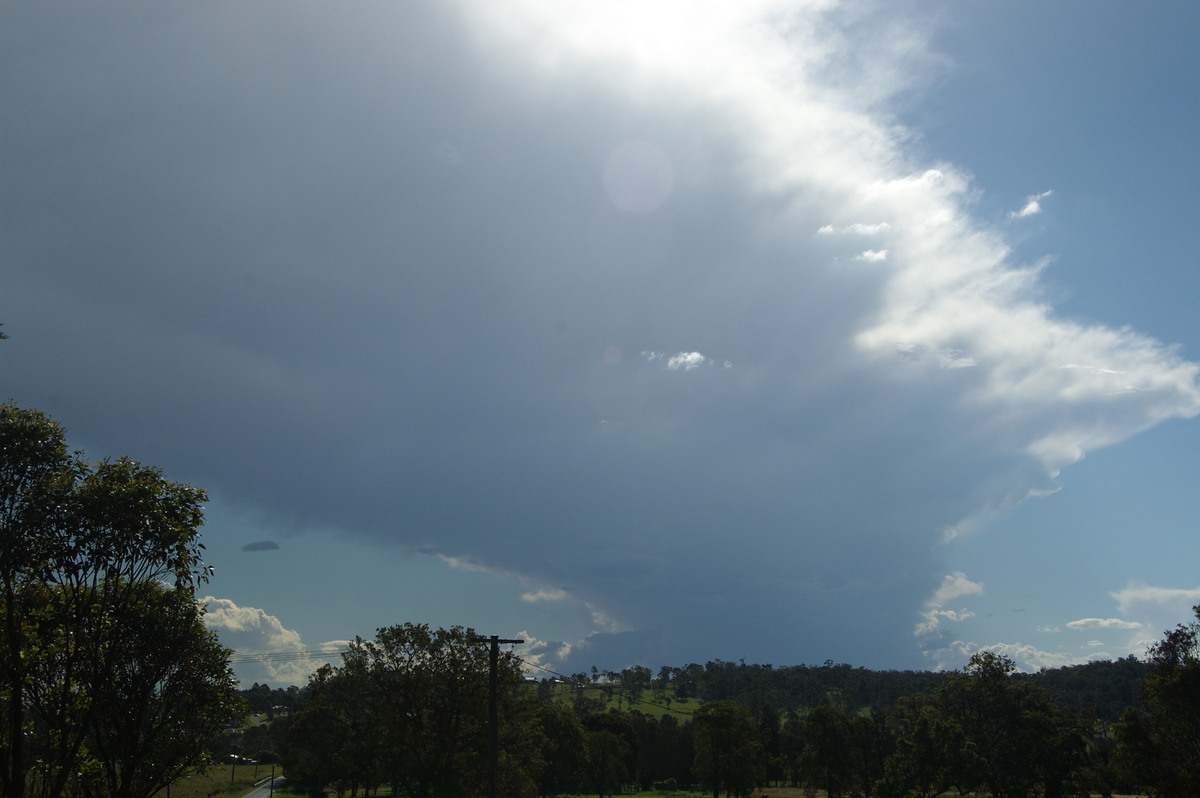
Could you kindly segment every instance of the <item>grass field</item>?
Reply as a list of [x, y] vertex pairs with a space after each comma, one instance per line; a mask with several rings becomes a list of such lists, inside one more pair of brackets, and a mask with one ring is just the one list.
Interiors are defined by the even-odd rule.
[[692, 714], [701, 706], [702, 702], [695, 698], [684, 699], [668, 698], [651, 690], [640, 691], [640, 695], [632, 694], [622, 690], [616, 685], [589, 685], [584, 687], [568, 684], [559, 684], [554, 686], [551, 700], [571, 706], [579, 696], [589, 702], [595, 702], [599, 711], [610, 709], [630, 710], [634, 709], [648, 716], [656, 718], [669, 714], [682, 721], [690, 720]]
[[238, 765], [234, 774], [230, 765], [220, 765], [209, 768], [204, 774], [194, 774], [181, 779], [171, 786], [170, 791], [164, 790], [156, 794], [156, 798], [185, 798], [239, 798], [254, 789], [256, 782], [269, 776], [271, 771], [270, 767], [259, 766], [256, 780], [254, 766]]

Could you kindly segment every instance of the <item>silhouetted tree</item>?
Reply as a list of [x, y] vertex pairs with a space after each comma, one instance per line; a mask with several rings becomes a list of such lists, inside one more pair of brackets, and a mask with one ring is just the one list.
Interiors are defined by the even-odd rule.
[[[93, 464], [67, 450], [63, 428], [40, 412], [0, 404], [0, 617], [0, 786], [5, 796], [55, 798], [66, 793], [96, 794], [111, 790], [136, 798], [161, 774], [194, 764], [204, 757], [209, 699], [235, 713], [234, 686], [223, 652], [199, 622], [200, 611], [192, 600], [195, 586], [206, 580], [198, 537], [205, 492], [164, 478], [161, 472], [125, 458]], [[147, 728], [159, 722], [161, 708], [181, 698], [175, 693], [189, 681], [179, 675], [188, 665], [174, 660], [191, 654], [204, 663], [204, 678], [196, 671], [197, 713], [177, 712], [172, 729], [160, 728], [163, 746], [154, 753], [159, 760], [150, 764], [120, 747], [136, 738], [145, 752]], [[99, 748], [107, 758], [125, 757], [119, 778], [111, 773], [112, 762], [100, 760]], [[174, 584], [175, 594], [158, 591], [158, 582]], [[103, 717], [109, 713], [136, 713], [137, 717]], [[149, 617], [160, 609], [166, 614], [159, 620]], [[141, 630], [126, 628], [135, 619]]]
[[694, 772], [704, 787], [711, 791], [713, 798], [719, 798], [721, 791], [731, 796], [747, 796], [764, 777], [763, 748], [751, 715], [746, 709], [727, 701], [715, 701], [704, 704], [694, 715], [695, 735], [695, 759]]
[[1166, 632], [1163, 640], [1150, 649], [1148, 657], [1151, 670], [1144, 680], [1142, 707], [1127, 709], [1115, 729], [1118, 742], [1117, 761], [1129, 778], [1155, 796], [1166, 798], [1200, 795], [1200, 606], [1193, 608], [1197, 621]]

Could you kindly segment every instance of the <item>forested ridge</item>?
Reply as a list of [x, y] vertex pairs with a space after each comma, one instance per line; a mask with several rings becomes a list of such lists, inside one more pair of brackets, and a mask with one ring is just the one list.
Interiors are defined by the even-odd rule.
[[[562, 674], [524, 665], [511, 651], [502, 657], [500, 795], [614, 794], [629, 789], [702, 790], [713, 795], [746, 796], [776, 787], [807, 788], [837, 795], [878, 796], [884, 798], [957, 792], [996, 796], [1193, 795], [1200, 761], [1155, 707], [1170, 689], [1174, 720], [1200, 708], [1182, 673], [1197, 667], [1196, 624], [1180, 627], [1141, 659], [1127, 657], [1023, 674], [1002, 655], [983, 651], [959, 671], [874, 671], [843, 664], [776, 666], [726, 662]], [[240, 743], [245, 754], [278, 760], [292, 784], [314, 794], [439, 796], [483, 794], [485, 751], [484, 646], [469, 629], [433, 630], [421, 624], [383, 628], [375, 641], [356, 640], [341, 666], [324, 666], [304, 688], [275, 689], [257, 684], [242, 693], [253, 711], [277, 713], [275, 722], [247, 731]], [[438, 661], [460, 666], [439, 674]]]

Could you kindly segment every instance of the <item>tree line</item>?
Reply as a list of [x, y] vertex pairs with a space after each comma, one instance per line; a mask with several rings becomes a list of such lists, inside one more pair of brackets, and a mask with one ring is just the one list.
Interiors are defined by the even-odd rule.
[[[704, 672], [736, 677], [707, 684], [747, 684], [775, 669], [726, 663], [662, 670], [655, 680], [644, 667], [530, 683], [512, 652], [501, 657], [500, 795], [532, 797], [584, 793], [605, 797], [629, 788], [696, 789], [733, 798], [773, 785], [823, 790], [829, 796], [901, 797], [972, 793], [1000, 798], [1066, 798], [1143, 791], [1156, 796], [1200, 795], [1200, 607], [1196, 622], [1168, 633], [1142, 663], [1132, 659], [1030, 675], [1017, 673], [1013, 661], [992, 651], [975, 654], [964, 669], [942, 674], [908, 674], [927, 688], [899, 697], [889, 706], [857, 706], [832, 676], [815, 704], [783, 706], [757, 700], [762, 689], [751, 688], [735, 697], [699, 701]], [[331, 791], [340, 796], [391, 794], [420, 798], [479, 795], [485, 779], [487, 653], [485, 644], [469, 628], [437, 629], [409, 623], [380, 630], [375, 640], [355, 640], [340, 666], [325, 665], [296, 696], [295, 711], [272, 730], [289, 781], [315, 796]], [[1078, 709], [1063, 684], [1081, 680], [1085, 697], [1132, 690], [1139, 697], [1109, 718]], [[845, 675], [852, 670], [828, 664], [817, 669]]]
[[0, 791], [11, 798], [149, 798], [239, 740], [224, 730], [250, 706], [280, 718], [240, 737], [259, 756], [279, 759], [290, 782], [312, 793], [450, 798], [480, 795], [494, 776], [496, 793], [517, 798], [590, 792], [602, 798], [630, 787], [694, 788], [733, 798], [774, 783], [825, 791], [828, 796], [929, 796], [950, 792], [1053, 798], [1141, 790], [1156, 796], [1200, 796], [1200, 619], [1166, 633], [1141, 662], [1134, 658], [1025, 675], [999, 653], [978, 653], [963, 670], [948, 673], [878, 672], [842, 665], [774, 667], [717, 661], [658, 670], [640, 667], [531, 681], [511, 650], [493, 657], [487, 642], [466, 628], [437, 629], [410, 623], [380, 629], [372, 640], [355, 639], [339, 665], [320, 668], [305, 687], [278, 692], [259, 684], [239, 696], [225, 649], [204, 625], [194, 592], [208, 577], [198, 536], [205, 493], [128, 458], [93, 463], [67, 448], [63, 428], [40, 412], [2, 404], [0, 422]]

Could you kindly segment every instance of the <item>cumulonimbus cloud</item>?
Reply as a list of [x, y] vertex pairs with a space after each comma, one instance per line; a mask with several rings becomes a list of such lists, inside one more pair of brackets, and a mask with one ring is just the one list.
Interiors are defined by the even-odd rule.
[[[72, 426], [291, 525], [433, 554], [460, 568], [558, 586], [596, 617], [597, 633], [583, 645], [543, 644], [546, 656], [610, 656], [599, 666], [744, 657], [779, 662], [838, 660], [881, 666], [922, 663], [912, 625], [965, 619], [966, 576], [949, 582], [939, 544], [1005, 506], [1055, 490], [1063, 467], [1162, 421], [1200, 412], [1197, 366], [1143, 333], [1061, 318], [1041, 295], [1039, 266], [1013, 262], [1003, 227], [975, 219], [967, 171], [917, 155], [886, 108], [932, 61], [919, 30], [854, 2], [371, 4], [330, 11], [267, 3], [217, 11], [200, 4], [174, 7], [168, 17], [128, 10], [129, 47], [49, 24], [54, 47], [106, 65], [93, 87], [59, 74], [64, 90], [21, 95], [11, 194], [41, 198], [11, 209], [3, 233], [23, 255], [7, 281], [14, 306], [56, 310], [28, 319], [38, 350], [7, 349], [6, 378], [35, 398], [64, 397]], [[213, 600], [208, 622], [255, 651], [299, 649], [277, 618]], [[51, 237], [37, 208], [58, 207]], [[62, 131], [47, 149], [44, 129]], [[79, 385], [98, 388], [76, 403]]]

